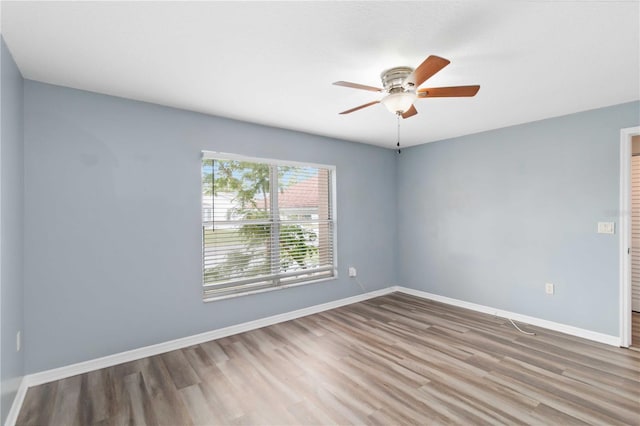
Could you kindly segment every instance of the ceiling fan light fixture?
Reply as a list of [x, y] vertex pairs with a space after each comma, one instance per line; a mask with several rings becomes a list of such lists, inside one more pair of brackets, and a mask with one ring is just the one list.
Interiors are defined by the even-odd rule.
[[413, 104], [417, 96], [415, 92], [407, 91], [401, 92], [392, 93], [384, 97], [380, 102], [391, 112], [395, 114], [401, 114], [407, 111]]

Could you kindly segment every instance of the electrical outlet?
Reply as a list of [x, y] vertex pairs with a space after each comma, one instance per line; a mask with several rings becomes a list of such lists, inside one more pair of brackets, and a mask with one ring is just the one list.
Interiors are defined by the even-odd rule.
[[348, 273], [349, 277], [356, 277], [357, 275], [357, 271], [355, 267], [349, 267], [348, 269]]
[[21, 349], [21, 331], [18, 331], [16, 335], [16, 350], [18, 353]]
[[545, 283], [545, 293], [551, 295], [555, 294], [554, 293], [554, 284], [552, 283]]

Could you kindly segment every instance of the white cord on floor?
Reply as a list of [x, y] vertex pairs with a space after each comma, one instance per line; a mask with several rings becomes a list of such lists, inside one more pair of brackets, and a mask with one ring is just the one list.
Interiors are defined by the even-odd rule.
[[535, 333], [531, 332], [524, 331], [518, 327], [518, 326], [514, 321], [509, 318], [507, 318], [516, 329], [522, 333], [528, 335], [532, 336], [536, 335]]

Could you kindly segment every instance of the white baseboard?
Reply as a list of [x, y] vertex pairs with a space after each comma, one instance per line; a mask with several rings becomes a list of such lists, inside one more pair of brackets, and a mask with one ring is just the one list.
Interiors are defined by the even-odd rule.
[[400, 286], [393, 286], [393, 291], [401, 292], [407, 294], [439, 302], [505, 318], [509, 318], [513, 320], [579, 337], [606, 344], [619, 347], [621, 342], [619, 337], [596, 332], [564, 324], [529, 316], [477, 304], [413, 289]]
[[28, 388], [27, 381], [24, 376], [20, 381], [17, 392], [5, 421], [5, 426], [14, 426], [16, 422], [25, 397]]
[[252, 321], [156, 344], [119, 353], [62, 367], [36, 373], [25, 376], [25, 380], [28, 387], [34, 386], [104, 368], [195, 345], [209, 341], [283, 322], [351, 304], [388, 294], [392, 292], [393, 287], [374, 291], [305, 308]]

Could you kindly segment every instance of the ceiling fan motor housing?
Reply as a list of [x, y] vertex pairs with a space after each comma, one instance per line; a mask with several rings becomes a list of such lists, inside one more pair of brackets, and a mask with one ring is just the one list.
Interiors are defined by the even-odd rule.
[[414, 91], [413, 83], [409, 83], [406, 88], [403, 85], [408, 76], [415, 70], [410, 67], [395, 67], [390, 69], [386, 70], [381, 73], [381, 78], [384, 89], [389, 93], [394, 93], [406, 91]]

